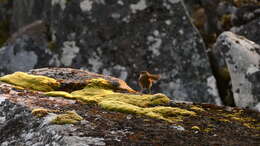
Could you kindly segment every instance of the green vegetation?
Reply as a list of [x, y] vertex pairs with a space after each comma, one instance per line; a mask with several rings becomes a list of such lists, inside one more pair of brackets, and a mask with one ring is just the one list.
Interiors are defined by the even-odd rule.
[[16, 85], [16, 86], [20, 86], [24, 88], [40, 91], [46, 91], [44, 92], [52, 91], [59, 87], [60, 84], [54, 79], [48, 77], [36, 75], [30, 75], [26, 73], [20, 72], [15, 72], [15, 73], [1, 77], [0, 76], [0, 81], [1, 81]]
[[37, 109], [33, 109], [31, 113], [35, 116], [40, 117], [38, 118], [46, 116], [49, 112], [49, 110], [48, 109], [40, 108], [35, 108]]
[[54, 124], [74, 124], [84, 119], [75, 112], [73, 111], [68, 111], [64, 114], [61, 114], [56, 116], [51, 122]]

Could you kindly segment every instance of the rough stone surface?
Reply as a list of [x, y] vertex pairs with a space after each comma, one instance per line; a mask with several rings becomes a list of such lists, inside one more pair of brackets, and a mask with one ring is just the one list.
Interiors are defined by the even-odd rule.
[[47, 145], [66, 146], [90, 145], [105, 145], [102, 138], [88, 137], [69, 136], [65, 136], [67, 131], [74, 129], [71, 125], [60, 126], [62, 125], [52, 125], [44, 121], [48, 119], [48, 116], [44, 119], [37, 119], [33, 117], [29, 109], [25, 107], [18, 104], [12, 103], [7, 100], [1, 98], [0, 105], [0, 120], [1, 118], [0, 125], [0, 142], [2, 146], [21, 145], [25, 146], [34, 145]]
[[27, 71], [38, 66], [50, 66], [54, 65], [48, 61], [51, 60], [53, 56], [52, 52], [47, 48], [47, 29], [45, 25], [42, 21], [37, 21], [33, 23], [22, 28], [17, 32], [13, 34], [6, 44], [6, 45], [1, 48], [0, 49], [0, 71], [4, 73], [11, 73], [17, 71]]
[[[53, 145], [57, 146], [114, 145], [251, 145], [259, 145], [260, 113], [246, 109], [227, 107], [210, 104], [206, 104], [175, 102], [161, 106], [173, 107], [190, 111], [196, 113], [196, 116], [189, 116], [175, 123], [169, 123], [165, 121], [154, 119], [139, 115], [119, 112], [108, 111], [101, 108], [95, 104], [87, 104], [77, 100], [68, 99], [61, 97], [44, 96], [42, 92], [19, 88], [6, 83], [0, 82], [0, 146], [32, 146]], [[75, 69], [63, 68], [43, 68], [31, 70], [30, 73], [52, 77], [56, 79], [60, 82], [66, 81], [67, 85], [82, 86], [78, 83], [85, 79], [89, 79], [95, 77], [102, 77], [111, 80], [119, 80], [119, 79]], [[73, 111], [81, 116], [83, 120], [75, 124], [55, 125], [50, 122], [57, 114], [64, 113], [64, 111]], [[36, 108], [42, 108], [51, 111], [47, 116], [40, 118], [34, 117], [30, 112]], [[173, 118], [178, 117], [178, 115], [173, 115]]]
[[230, 30], [233, 32], [239, 35], [245, 36], [248, 39], [258, 44], [260, 44], [260, 37], [259, 39], [260, 33], [260, 18], [258, 18], [246, 24], [242, 25], [238, 27], [234, 27]]
[[[154, 85], [152, 92], [163, 92], [174, 99], [179, 100], [214, 103], [221, 104], [215, 85], [214, 80], [206, 53], [204, 44], [199, 34], [193, 26], [182, 1], [178, 0], [157, 0], [153, 1], [143, 0], [104, 0], [100, 1], [78, 0], [69, 1], [63, 0], [53, 0], [48, 2], [25, 0], [16, 0], [14, 6], [13, 27], [18, 28], [35, 20], [42, 19], [46, 22], [48, 27], [49, 41], [51, 53], [45, 47], [45, 52], [32, 51], [22, 48], [18, 50], [27, 50], [27, 52], [17, 55], [23, 56], [29, 54], [33, 56], [25, 69], [43, 66], [67, 66], [115, 76], [125, 80], [129, 85], [135, 89], [140, 89], [137, 85], [137, 80], [139, 72], [143, 70], [147, 70], [153, 73], [160, 73], [162, 77], [160, 81]], [[13, 65], [17, 67], [11, 67], [13, 71], [18, 68], [17, 65]], [[40, 56], [47, 54], [49, 55], [40, 59]], [[11, 59], [16, 56], [10, 55]], [[41, 5], [43, 8], [37, 10]], [[24, 43], [31, 47], [31, 44]], [[26, 16], [26, 20], [21, 19]], [[19, 9], [14, 8], [19, 6]]]
[[[260, 70], [259, 72], [260, 64], [259, 66], [260, 60], [260, 46], [250, 41], [243, 37], [234, 34], [230, 32], [225, 32], [221, 34], [217, 41], [216, 46], [221, 52], [225, 58], [231, 77], [232, 87], [235, 103], [237, 106], [244, 107], [257, 108], [257, 104], [259, 104], [260, 100], [260, 94], [259, 90], [260, 84], [259, 80]], [[257, 110], [260, 111], [259, 107]]]

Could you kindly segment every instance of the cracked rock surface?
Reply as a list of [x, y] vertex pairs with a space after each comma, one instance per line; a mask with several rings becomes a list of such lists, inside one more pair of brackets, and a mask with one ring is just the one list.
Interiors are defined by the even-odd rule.
[[[191, 22], [184, 4], [182, 0], [156, 0], [152, 1], [144, 0], [103, 0], [99, 1], [83, 0], [75, 0], [71, 1], [61, 0], [48, 0], [44, 1], [38, 0], [13, 0], [12, 30], [20, 33], [12, 37], [9, 44], [7, 44], [0, 49], [0, 56], [4, 62], [1, 63], [0, 70], [3, 74], [10, 73], [18, 70], [23, 71], [28, 71], [29, 69], [50, 66], [63, 66], [83, 69], [98, 73], [115, 76], [126, 81], [134, 90], [139, 90], [137, 82], [138, 75], [140, 71], [147, 70], [153, 73], [157, 73], [161, 74], [161, 80], [154, 85], [152, 91], [155, 92], [162, 92], [177, 100], [212, 103], [221, 105], [221, 103], [216, 86], [215, 79], [212, 74], [204, 43], [198, 32]], [[37, 30], [44, 30], [36, 34]], [[24, 56], [32, 56], [28, 58]]]

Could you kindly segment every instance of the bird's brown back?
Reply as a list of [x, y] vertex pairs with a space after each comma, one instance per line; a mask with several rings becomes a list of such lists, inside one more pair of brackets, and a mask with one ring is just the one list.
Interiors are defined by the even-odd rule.
[[150, 89], [154, 81], [158, 80], [160, 79], [160, 75], [152, 74], [148, 73], [150, 72], [145, 71], [141, 72], [141, 73], [139, 77], [139, 85], [144, 88], [148, 88]]

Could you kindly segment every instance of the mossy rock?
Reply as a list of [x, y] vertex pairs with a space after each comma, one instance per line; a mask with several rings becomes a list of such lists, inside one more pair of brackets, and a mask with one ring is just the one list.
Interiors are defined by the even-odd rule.
[[167, 121], [171, 123], [182, 121], [185, 116], [195, 116], [196, 114], [195, 112], [189, 111], [184, 109], [171, 107], [166, 107], [160, 106], [148, 108], [144, 108], [130, 104], [124, 102], [116, 101], [103, 101], [99, 103], [100, 104], [98, 105], [107, 110], [109, 110], [127, 113], [133, 114], [137, 114], [147, 116], [152, 118], [159, 119]]
[[56, 124], [74, 124], [82, 120], [83, 120], [83, 118], [75, 112], [73, 111], [68, 111], [64, 114], [61, 114], [56, 116], [51, 122], [51, 123]]
[[46, 116], [49, 112], [49, 110], [48, 109], [40, 108], [35, 108], [37, 109], [33, 109], [31, 113], [35, 116], [40, 117], [38, 118]]
[[[160, 93], [151, 95], [149, 94], [119, 93], [112, 90], [116, 87], [111, 82], [105, 79], [101, 78], [96, 78], [88, 80], [87, 81], [86, 87], [80, 90], [77, 90], [70, 93], [63, 91], [54, 91], [59, 87], [60, 83], [54, 79], [48, 77], [36, 75], [30, 75], [26, 73], [20, 72], [16, 72], [16, 73], [4, 76], [0, 78], [0, 80], [14, 85], [20, 87], [27, 89], [31, 89], [45, 92], [44, 95], [49, 96], [54, 96], [63, 97], [71, 99], [75, 99], [80, 100], [86, 103], [95, 103], [104, 109], [109, 110], [121, 112], [141, 115], [163, 120], [170, 122], [177, 122], [181, 121], [186, 117], [192, 116], [196, 116], [195, 112], [175, 107], [167, 107], [161, 105], [167, 105], [171, 100], [165, 95]], [[83, 118], [79, 117], [75, 112], [66, 112], [68, 113], [57, 116], [52, 122], [58, 124], [76, 123]], [[33, 114], [40, 117], [46, 115], [49, 111], [42, 109], [32, 110]]]
[[60, 85], [60, 83], [55, 80], [55, 79], [44, 76], [36, 75], [32, 75], [22, 72], [15, 72], [15, 73], [1, 77], [0, 76], [0, 81], [9, 83], [14, 85], [23, 87], [24, 88], [40, 91], [49, 92], [47, 91], [52, 91], [59, 87]]

